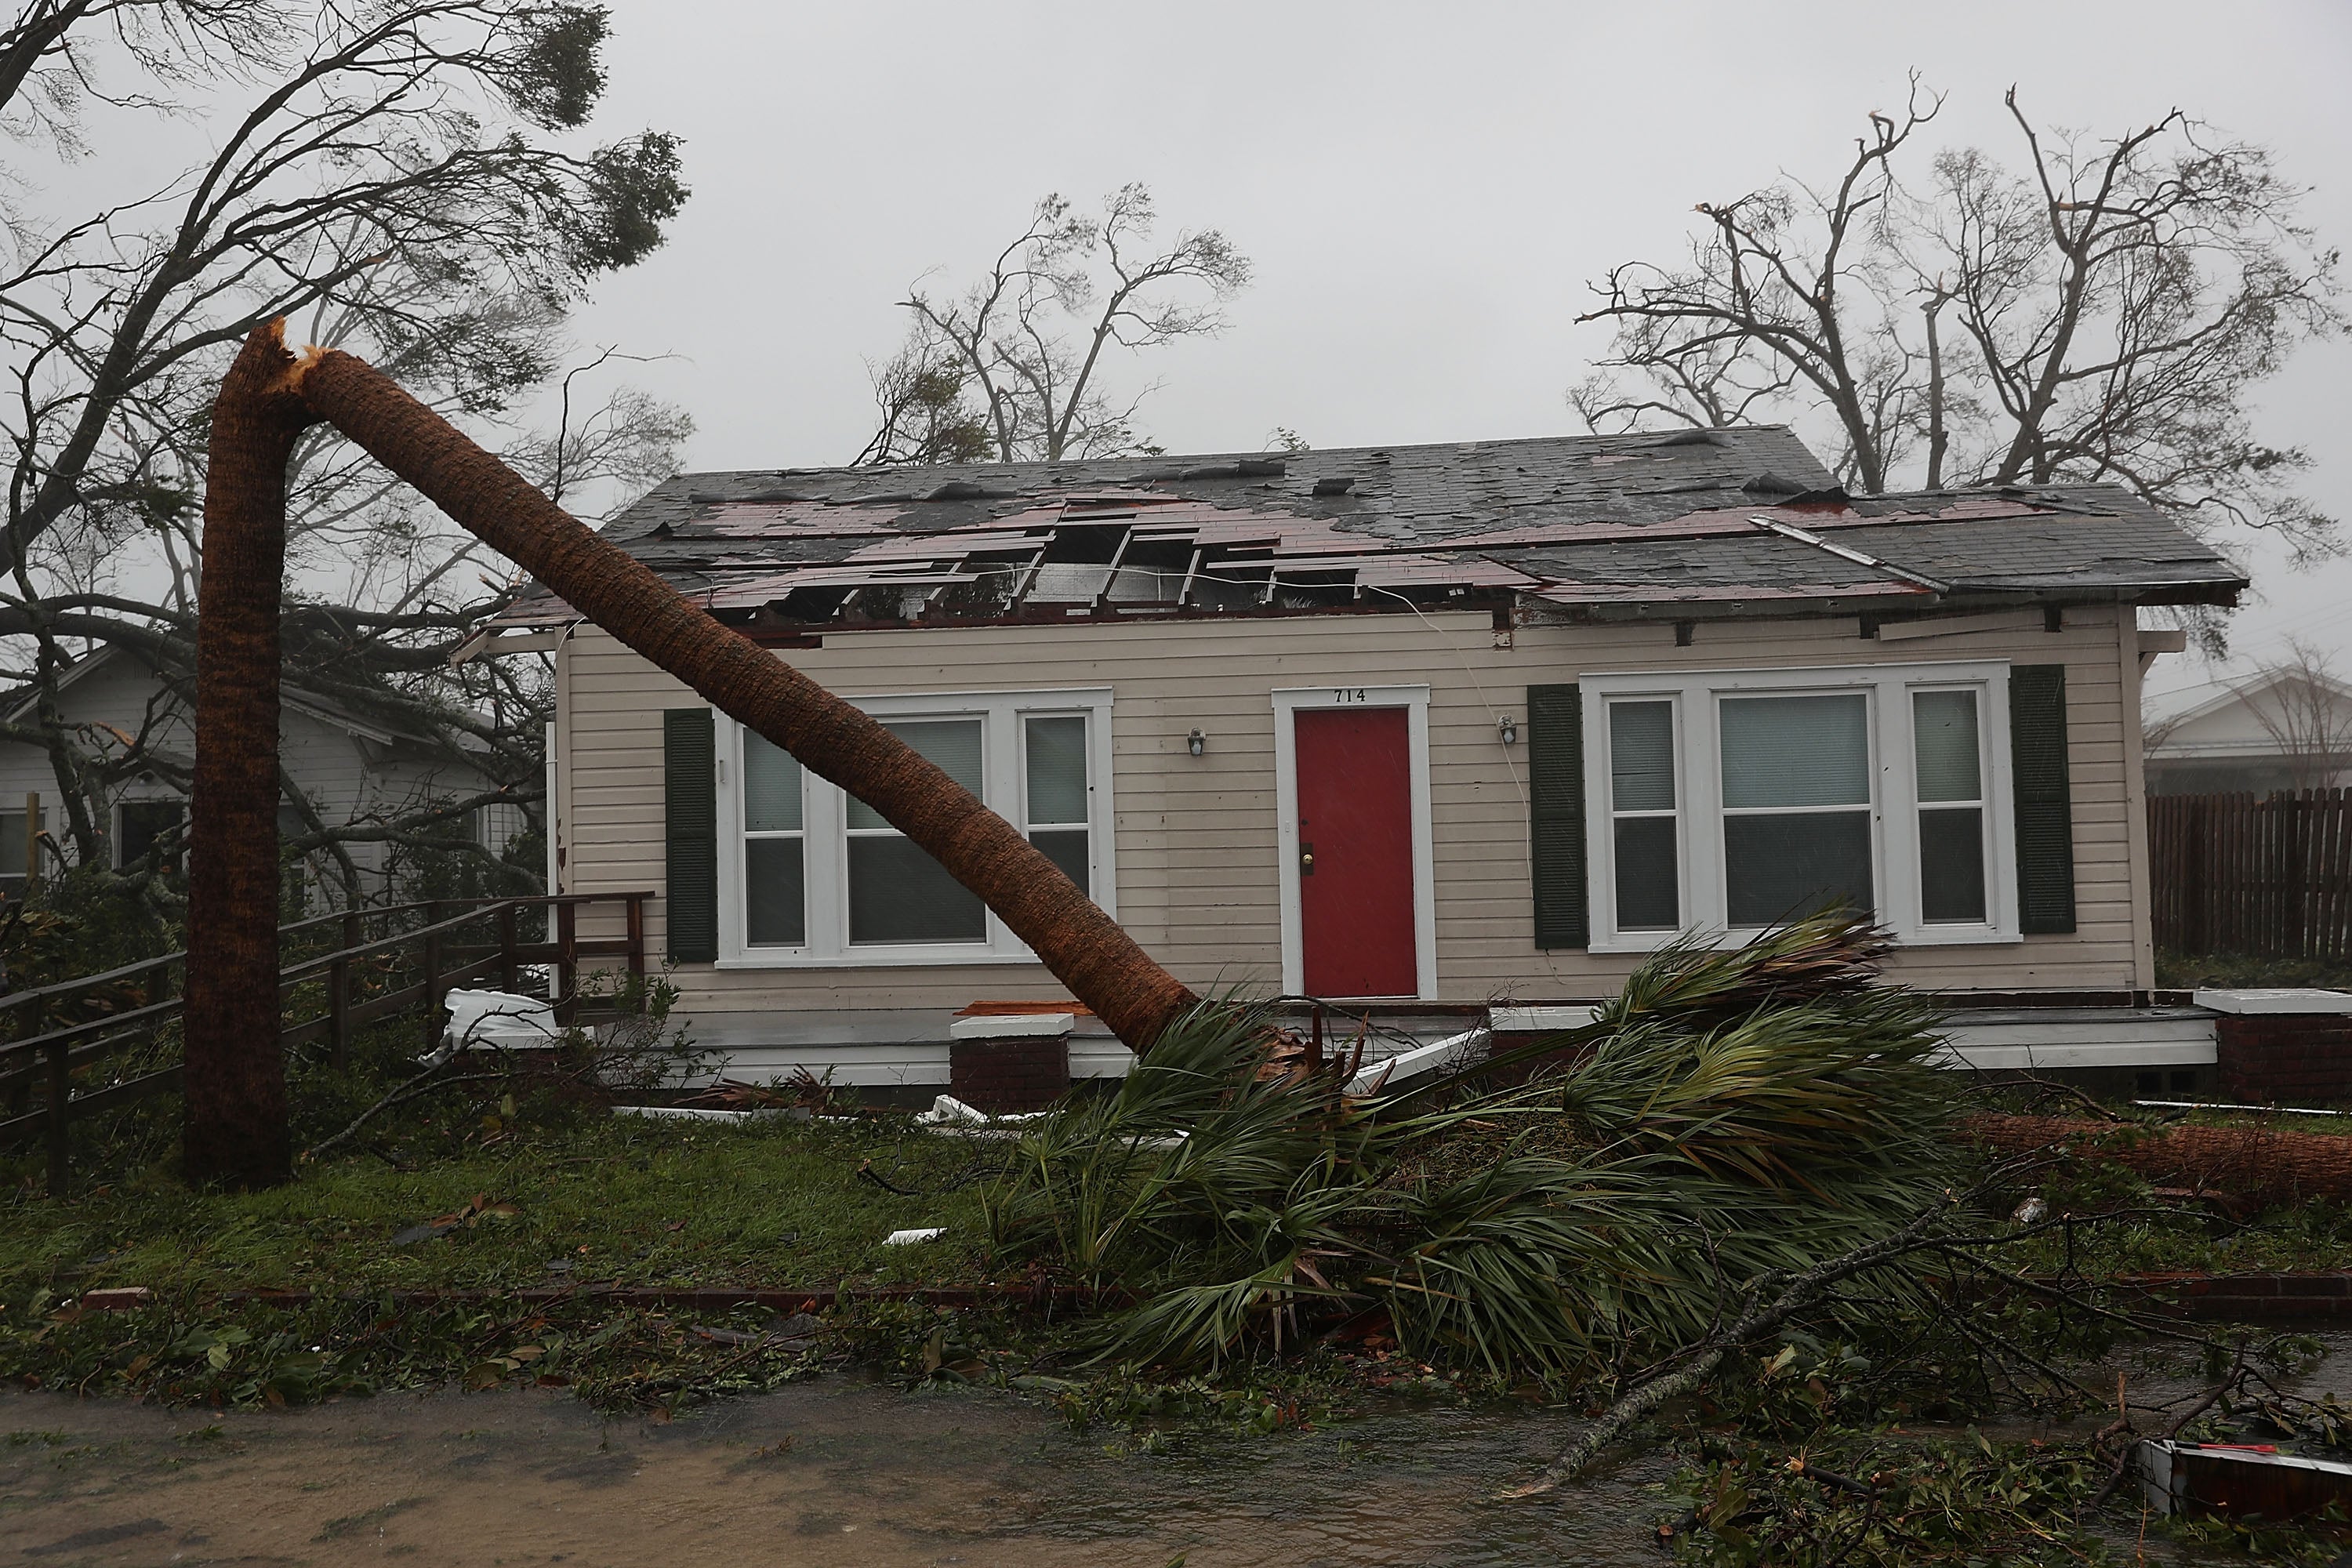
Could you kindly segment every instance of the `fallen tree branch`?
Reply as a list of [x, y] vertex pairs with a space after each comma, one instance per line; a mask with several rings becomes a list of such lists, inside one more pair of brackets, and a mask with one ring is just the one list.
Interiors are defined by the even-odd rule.
[[347, 1140], [380, 1113], [437, 1089], [472, 1083], [501, 1081], [513, 1076], [508, 1072], [467, 1075], [454, 1078], [436, 1078], [445, 1063], [436, 1063], [383, 1097], [341, 1131], [303, 1152], [299, 1160], [306, 1164]]
[[1747, 1307], [1734, 1321], [1689, 1348], [1695, 1358], [1678, 1369], [1645, 1382], [1622, 1397], [1552, 1461], [1536, 1481], [1502, 1492], [1503, 1498], [1519, 1499], [1548, 1493], [1580, 1472], [1629, 1426], [1667, 1402], [1699, 1386], [1728, 1355], [1820, 1301], [1831, 1286], [1916, 1250], [1951, 1211], [1950, 1205], [1926, 1209], [1898, 1231], [1792, 1276], [1781, 1272], [1767, 1275], [1749, 1290]]
[[1882, 1494], [1882, 1489], [1871, 1483], [1813, 1465], [1801, 1455], [1791, 1457], [1787, 1467], [1791, 1474], [1867, 1500], [1876, 1501]]
[[2039, 1100], [2057, 1096], [2073, 1100], [2093, 1116], [2106, 1123], [2120, 1123], [2128, 1120], [2077, 1086], [2064, 1083], [2029, 1073], [2018, 1073], [2015, 1080], [2032, 1086], [2040, 1091]]
[[[2243, 1345], [2237, 1347], [2231, 1371], [2190, 1407], [2168, 1424], [2157, 1441], [2171, 1439], [2241, 1382], [2246, 1369]], [[2127, 1440], [2106, 1479], [2095, 1492], [2074, 1510], [2077, 1521], [2098, 1509], [2116, 1490], [2128, 1472], [2138, 1444]]]
[[890, 1194], [904, 1196], [921, 1196], [916, 1190], [900, 1186], [893, 1183], [875, 1170], [871, 1159], [862, 1160], [856, 1173], [856, 1176], [866, 1181]]

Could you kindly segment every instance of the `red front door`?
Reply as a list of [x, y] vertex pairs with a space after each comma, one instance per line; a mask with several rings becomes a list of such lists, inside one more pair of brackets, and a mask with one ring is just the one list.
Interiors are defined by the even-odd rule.
[[1303, 981], [1307, 994], [1320, 996], [1410, 996], [1417, 994], [1410, 748], [1407, 710], [1402, 708], [1297, 710], [1295, 724]]

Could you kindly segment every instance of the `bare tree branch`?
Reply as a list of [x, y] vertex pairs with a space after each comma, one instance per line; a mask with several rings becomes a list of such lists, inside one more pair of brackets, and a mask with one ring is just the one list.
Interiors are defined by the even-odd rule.
[[[9, 469], [0, 530], [0, 637], [16, 639], [33, 700], [12, 737], [43, 745], [66, 800], [63, 852], [102, 874], [110, 795], [137, 773], [184, 781], [187, 764], [164, 715], [184, 710], [203, 560], [196, 533], [213, 396], [226, 358], [258, 322], [287, 314], [313, 342], [364, 353], [578, 511], [661, 479], [690, 426], [683, 414], [614, 379], [635, 357], [611, 346], [575, 357], [566, 338], [567, 308], [594, 277], [646, 255], [683, 198], [675, 139], [648, 132], [595, 147], [578, 135], [604, 91], [604, 10], [563, 0], [394, 0], [353, 9], [332, 0], [23, 0], [0, 38], [0, 130], [75, 159], [79, 211], [15, 224], [0, 254], [0, 429]], [[529, 660], [448, 665], [447, 652], [513, 595], [513, 571], [330, 430], [303, 437], [289, 469], [288, 562], [296, 590], [284, 613], [289, 686], [405, 737], [537, 816], [547, 679]], [[111, 166], [80, 145], [77, 105], [100, 101], [193, 119], [207, 104], [198, 158], [174, 177], [108, 200]], [[446, 797], [379, 800], [358, 821], [324, 821], [290, 779], [282, 793], [329, 884], [355, 886], [348, 845], [373, 840], [419, 851], [446, 838]], [[157, 677], [160, 706], [130, 735], [74, 724], [57, 695], [63, 672], [100, 647], [132, 655]], [[545, 389], [553, 428], [532, 429], [528, 414]], [[93, 60], [130, 85], [98, 83]]]
[[1825, 421], [1837, 433], [1839, 471], [1852, 487], [1874, 493], [1902, 485], [2117, 483], [2188, 521], [2276, 530], [2301, 552], [2334, 551], [2336, 521], [2287, 488], [2310, 458], [2262, 441], [2253, 427], [2252, 393], [2304, 342], [2344, 332], [2334, 250], [2321, 247], [2298, 215], [2304, 191], [2287, 183], [2267, 148], [2226, 140], [2179, 111], [2107, 142], [2037, 130], [2011, 91], [2005, 100], [2029, 164], [2021, 177], [1977, 148], [1937, 151], [1916, 190], [1897, 181], [1897, 164], [1940, 105], [1916, 81], [1903, 119], [1875, 114], [1837, 184], [1820, 193], [1791, 180], [1700, 211], [1706, 222], [1681, 267], [1623, 263], [1592, 286], [1615, 338], [1596, 375], [1570, 390], [1570, 404], [1596, 430], [1662, 416], [1706, 426], [1767, 418]]
[[1225, 325], [1218, 304], [1248, 284], [1251, 265], [1218, 231], [1182, 234], [1163, 252], [1150, 244], [1156, 217], [1147, 188], [1131, 184], [1108, 196], [1100, 217], [1078, 216], [1058, 194], [1040, 201], [1025, 231], [997, 255], [986, 279], [952, 297], [915, 285], [901, 303], [913, 316], [908, 337], [899, 353], [873, 376], [880, 422], [858, 460], [874, 463], [1046, 460], [1157, 450], [1136, 429], [1134, 415], [1142, 395], [1117, 404], [1098, 385], [1107, 348], [1140, 353], [1187, 338], [1216, 335]]

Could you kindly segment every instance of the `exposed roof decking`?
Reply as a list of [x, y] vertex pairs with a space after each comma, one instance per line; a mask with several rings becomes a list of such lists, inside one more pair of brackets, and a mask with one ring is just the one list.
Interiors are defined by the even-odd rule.
[[[2228, 602], [2244, 579], [2176, 524], [2111, 486], [1849, 498], [1790, 431], [1769, 428], [1206, 458], [682, 475], [658, 487], [606, 528], [606, 536], [722, 616], [752, 616], [776, 627], [1097, 615], [1230, 614], [1519, 597], [1569, 614], [1796, 613], [2010, 597]], [[565, 608], [536, 588], [501, 620], [510, 626], [566, 618]]]

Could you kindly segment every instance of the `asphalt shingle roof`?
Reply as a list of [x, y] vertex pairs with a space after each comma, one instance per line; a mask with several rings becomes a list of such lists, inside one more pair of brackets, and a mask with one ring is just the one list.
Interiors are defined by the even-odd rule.
[[[2116, 487], [2082, 485], [1851, 498], [1787, 428], [1749, 429], [1065, 463], [693, 473], [663, 483], [606, 526], [605, 536], [721, 614], [760, 616], [772, 626], [1048, 615], [1284, 612], [1339, 604], [1515, 595], [1573, 611], [1669, 616], [1680, 606], [1795, 614], [2017, 597], [2228, 602], [2244, 580], [2174, 522]], [[511, 624], [564, 617], [565, 607], [536, 590], [503, 619]]]

